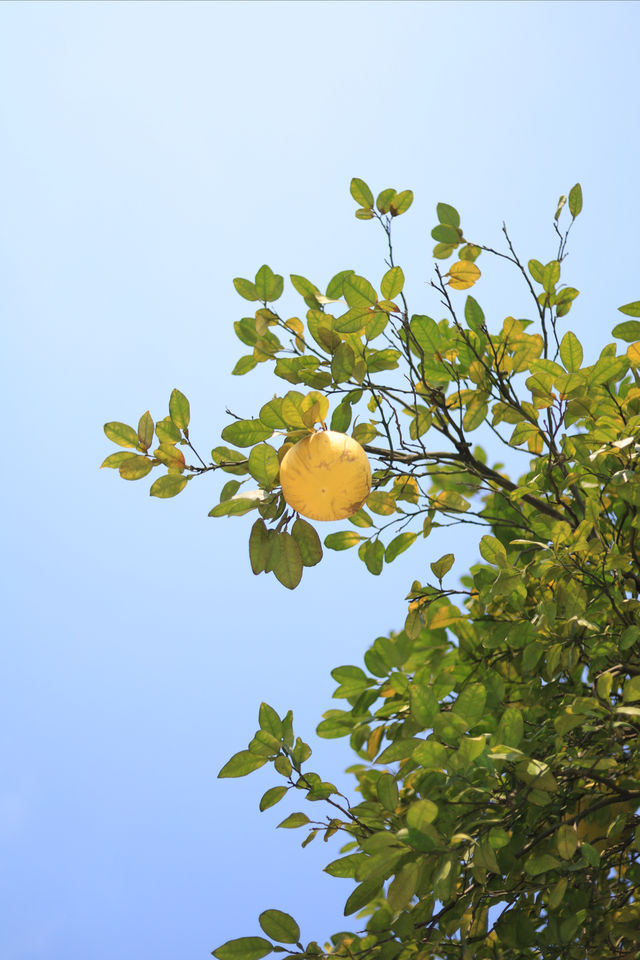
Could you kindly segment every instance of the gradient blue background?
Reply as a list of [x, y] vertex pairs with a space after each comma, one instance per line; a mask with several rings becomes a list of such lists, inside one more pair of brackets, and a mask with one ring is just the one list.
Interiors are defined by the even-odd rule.
[[[303, 833], [273, 830], [292, 805], [258, 813], [258, 797], [278, 779], [264, 769], [245, 780], [216, 780], [217, 771], [254, 733], [261, 698], [282, 712], [293, 707], [297, 731], [315, 747], [312, 769], [347, 788], [345, 741], [317, 741], [313, 729], [332, 701], [331, 667], [356, 662], [376, 636], [402, 624], [410, 581], [429, 578], [428, 563], [451, 549], [457, 554], [452, 581], [475, 559], [480, 528], [452, 527], [417, 545], [374, 580], [353, 554], [330, 554], [293, 593], [248, 568], [247, 541], [251, 518], [212, 521], [205, 515], [218, 499], [219, 479], [208, 475], [171, 502], [148, 498], [149, 480], [129, 484], [97, 466], [113, 448], [101, 432], [105, 420], [135, 421], [147, 409], [162, 418], [174, 385], [192, 400], [192, 437], [206, 455], [227, 421], [225, 406], [247, 417], [284, 385], [263, 368], [243, 379], [229, 376], [243, 349], [231, 325], [247, 311], [231, 286], [233, 276], [252, 276], [264, 261], [281, 274], [302, 273], [322, 286], [339, 269], [352, 268], [378, 282], [384, 268], [381, 230], [356, 220], [348, 182], [359, 175], [374, 188], [414, 189], [415, 205], [396, 225], [396, 247], [413, 311], [441, 314], [428, 283], [436, 202], [458, 206], [468, 235], [498, 245], [504, 218], [523, 257], [553, 258], [552, 216], [558, 196], [580, 179], [586, 199], [563, 276], [582, 293], [563, 326], [578, 332], [590, 363], [610, 337], [619, 305], [639, 298], [638, 243], [637, 2], [465, 2], [5, 3], [0, 5], [0, 299], [4, 316], [3, 497], [5, 543], [0, 784], [0, 956], [5, 960], [197, 960], [228, 938], [258, 933], [257, 913], [271, 906], [293, 912], [307, 941], [344, 928], [341, 909], [351, 885], [321, 873], [340, 841], [299, 849]], [[507, 314], [530, 315], [525, 292], [502, 264], [482, 256], [483, 278], [476, 292], [495, 330]], [[493, 444], [491, 457], [524, 472], [527, 455], [506, 456]], [[300, 301], [288, 292], [284, 309], [299, 310]]]

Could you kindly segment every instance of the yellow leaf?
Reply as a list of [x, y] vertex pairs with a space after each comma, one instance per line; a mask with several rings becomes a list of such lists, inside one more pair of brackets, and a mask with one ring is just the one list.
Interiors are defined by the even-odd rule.
[[633, 367], [640, 367], [640, 341], [628, 345], [626, 352], [632, 366]]
[[448, 274], [449, 278], [449, 284], [453, 289], [460, 290], [470, 289], [482, 274], [476, 264], [470, 261], [459, 261], [452, 265]]

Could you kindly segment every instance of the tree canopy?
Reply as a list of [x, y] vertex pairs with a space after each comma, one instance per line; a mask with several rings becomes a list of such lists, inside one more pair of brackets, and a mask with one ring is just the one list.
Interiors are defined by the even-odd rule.
[[[432, 280], [442, 319], [410, 311], [392, 239], [396, 219], [410, 209], [413, 193], [386, 188], [377, 195], [357, 177], [350, 185], [358, 219], [377, 221], [385, 242], [385, 265], [375, 283], [347, 268], [320, 287], [301, 275], [290, 275], [303, 318], [277, 312], [285, 279], [264, 264], [251, 279], [235, 278], [235, 289], [252, 308], [234, 327], [246, 351], [231, 371], [239, 377], [266, 363], [286, 386], [251, 417], [232, 415], [210, 457], [201, 456], [189, 432], [190, 402], [177, 388], [171, 393], [168, 415], [157, 421], [146, 411], [136, 427], [110, 421], [104, 433], [121, 448], [102, 463], [132, 481], [159, 470], [150, 495], [170, 499], [197, 477], [210, 472], [227, 476], [209, 517], [255, 516], [248, 539], [252, 573], [272, 574], [290, 590], [324, 555], [317, 528], [286, 505], [279, 483], [280, 463], [291, 446], [319, 428], [348, 433], [367, 451], [374, 484], [364, 506], [324, 539], [324, 548], [356, 551], [373, 576], [440, 526], [472, 522], [482, 527], [478, 559], [455, 587], [445, 581], [455, 559], [451, 552], [431, 561], [432, 581], [411, 583], [405, 624], [367, 649], [362, 665], [341, 665], [332, 671], [342, 709], [327, 709], [316, 731], [321, 738], [350, 738], [356, 796], [349, 798], [308, 765], [312, 749], [294, 732], [293, 719], [262, 703], [254, 739], [225, 764], [219, 777], [242, 777], [269, 763], [277, 780], [258, 804], [263, 811], [293, 793], [305, 810], [290, 814], [279, 827], [303, 829], [305, 846], [318, 836], [342, 835], [344, 844], [325, 872], [352, 881], [344, 910], [348, 927], [322, 942], [306, 942], [294, 918], [277, 908], [259, 917], [261, 934], [231, 940], [212, 951], [219, 960], [257, 960], [273, 952], [308, 959], [329, 956], [355, 960], [626, 958], [640, 956], [640, 318], [640, 301], [624, 305], [611, 342], [586, 366], [579, 337], [563, 327], [579, 291], [563, 282], [568, 236], [583, 207], [579, 183], [560, 199], [552, 219], [553, 259], [521, 261], [505, 225], [499, 251], [465, 235], [457, 209], [438, 203]], [[494, 257], [506, 260], [530, 295], [530, 318], [486, 316], [475, 294]], [[470, 435], [487, 423], [497, 444], [528, 454], [528, 470], [515, 480]]]

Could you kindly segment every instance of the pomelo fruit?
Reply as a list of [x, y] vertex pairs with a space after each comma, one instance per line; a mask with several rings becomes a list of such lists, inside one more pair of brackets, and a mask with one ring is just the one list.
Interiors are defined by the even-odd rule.
[[280, 479], [283, 495], [288, 505], [303, 516], [313, 520], [327, 521], [344, 519], [356, 513], [363, 505], [371, 489], [371, 471], [366, 453], [358, 442], [344, 433], [328, 430], [321, 430], [306, 437], [290, 448], [283, 458], [280, 468]]

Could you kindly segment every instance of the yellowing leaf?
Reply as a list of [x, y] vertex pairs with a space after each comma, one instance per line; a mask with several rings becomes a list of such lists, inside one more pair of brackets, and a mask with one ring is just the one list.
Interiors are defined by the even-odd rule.
[[640, 367], [640, 341], [628, 345], [626, 352], [630, 362], [631, 366], [635, 368]]
[[461, 261], [452, 264], [448, 274], [449, 278], [449, 284], [453, 289], [460, 290], [470, 289], [482, 274], [476, 264], [470, 261]]

